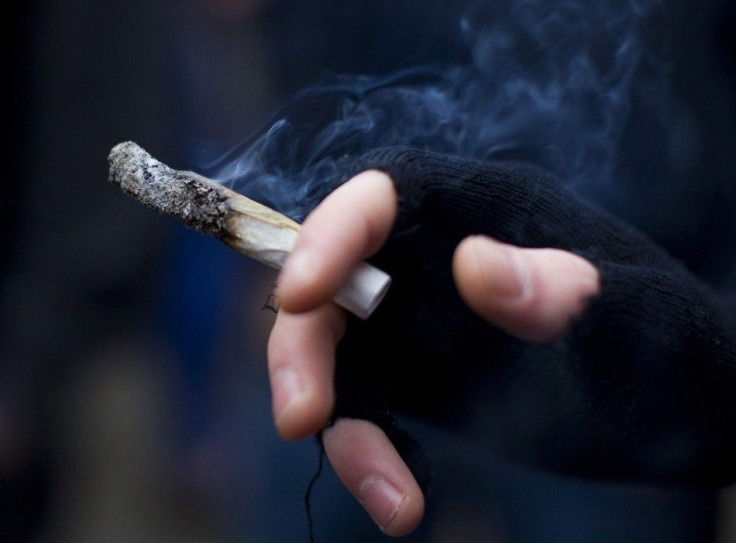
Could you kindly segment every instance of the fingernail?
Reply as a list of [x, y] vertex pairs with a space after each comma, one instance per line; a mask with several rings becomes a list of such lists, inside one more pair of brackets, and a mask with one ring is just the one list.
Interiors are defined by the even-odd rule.
[[300, 377], [295, 371], [289, 368], [283, 368], [275, 371], [271, 377], [272, 384], [274, 392], [273, 403], [273, 407], [274, 417], [277, 421], [286, 410], [291, 405], [298, 399], [302, 392], [302, 386]]
[[359, 489], [359, 500], [377, 525], [382, 529], [388, 527], [395, 517], [402, 503], [407, 495], [399, 491], [396, 487], [383, 477], [377, 476], [365, 478]]
[[479, 238], [479, 244], [476, 248], [479, 264], [488, 276], [488, 281], [495, 296], [499, 299], [513, 301], [524, 298], [528, 292], [528, 271], [521, 255], [502, 244], [486, 238]]

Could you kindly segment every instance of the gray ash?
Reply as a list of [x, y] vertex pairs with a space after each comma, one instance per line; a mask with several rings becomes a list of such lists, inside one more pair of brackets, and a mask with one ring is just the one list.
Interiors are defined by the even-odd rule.
[[175, 170], [157, 160], [134, 142], [125, 142], [114, 146], [109, 155], [109, 180], [147, 207], [161, 213], [173, 216], [184, 222], [186, 226], [202, 233], [220, 238], [225, 235], [225, 217], [228, 211], [227, 197], [217, 185], [209, 183], [194, 173]]

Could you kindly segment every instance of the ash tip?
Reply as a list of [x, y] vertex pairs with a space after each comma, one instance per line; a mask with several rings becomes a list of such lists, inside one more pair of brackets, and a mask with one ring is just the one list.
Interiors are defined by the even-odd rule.
[[119, 143], [112, 148], [108, 156], [108, 160], [111, 164], [114, 161], [118, 160], [118, 157], [122, 155], [134, 153], [139, 150], [142, 151], [142, 149], [139, 145], [132, 141], [126, 141]]
[[137, 169], [143, 167], [146, 162], [152, 160], [152, 157], [136, 143], [131, 141], [126, 141], [118, 144], [113, 147], [108, 155], [109, 173], [109, 181], [120, 186], [125, 190], [125, 186], [131, 181], [135, 181]]
[[206, 234], [218, 236], [223, 235], [226, 196], [213, 184], [206, 183], [198, 176], [189, 172], [177, 171], [157, 160], [134, 142], [126, 141], [115, 145], [108, 154], [109, 170], [109, 181], [119, 186], [127, 194], [131, 196], [147, 207], [161, 213], [173, 216], [181, 220], [189, 227]]
[[109, 157], [110, 161], [116, 156], [122, 153], [130, 152], [143, 151], [139, 145], [132, 141], [125, 141], [119, 143], [112, 148]]

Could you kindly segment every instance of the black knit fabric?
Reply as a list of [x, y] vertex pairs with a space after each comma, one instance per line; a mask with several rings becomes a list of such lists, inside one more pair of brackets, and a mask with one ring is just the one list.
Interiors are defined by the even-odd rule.
[[[399, 411], [464, 432], [487, 443], [509, 457], [571, 475], [619, 479], [721, 485], [736, 479], [736, 333], [716, 298], [697, 279], [645, 237], [579, 197], [543, 171], [519, 164], [470, 161], [414, 149], [394, 148], [375, 151], [355, 162], [352, 173], [374, 167], [390, 174], [400, 194], [400, 216], [391, 239], [373, 261], [392, 275], [394, 283], [384, 303], [367, 322], [352, 321], [338, 351], [336, 417], [369, 418], [385, 428], [392, 439], [401, 436], [390, 413]], [[554, 247], [574, 252], [595, 263], [602, 276], [602, 293], [590, 301], [583, 315], [565, 336], [547, 346], [527, 344], [496, 329], [468, 310], [458, 295], [451, 274], [451, 256], [461, 238], [480, 233], [523, 247]], [[416, 444], [401, 437], [403, 453], [415, 467], [419, 457]]]

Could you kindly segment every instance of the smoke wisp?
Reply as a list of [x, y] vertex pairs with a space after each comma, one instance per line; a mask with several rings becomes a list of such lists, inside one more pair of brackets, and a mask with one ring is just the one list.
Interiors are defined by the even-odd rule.
[[340, 173], [340, 160], [379, 147], [397, 145], [420, 146], [465, 157], [521, 159], [553, 171], [569, 184], [610, 183], [614, 174], [618, 147], [629, 114], [633, 84], [660, 98], [657, 107], [667, 102], [666, 66], [657, 47], [645, 42], [662, 4], [657, 0], [510, 0], [472, 3], [459, 21], [471, 61], [461, 64], [412, 67], [380, 78], [357, 75], [337, 75], [299, 93], [260, 137], [237, 146], [216, 161], [203, 166], [211, 176], [300, 220], [333, 186]]

